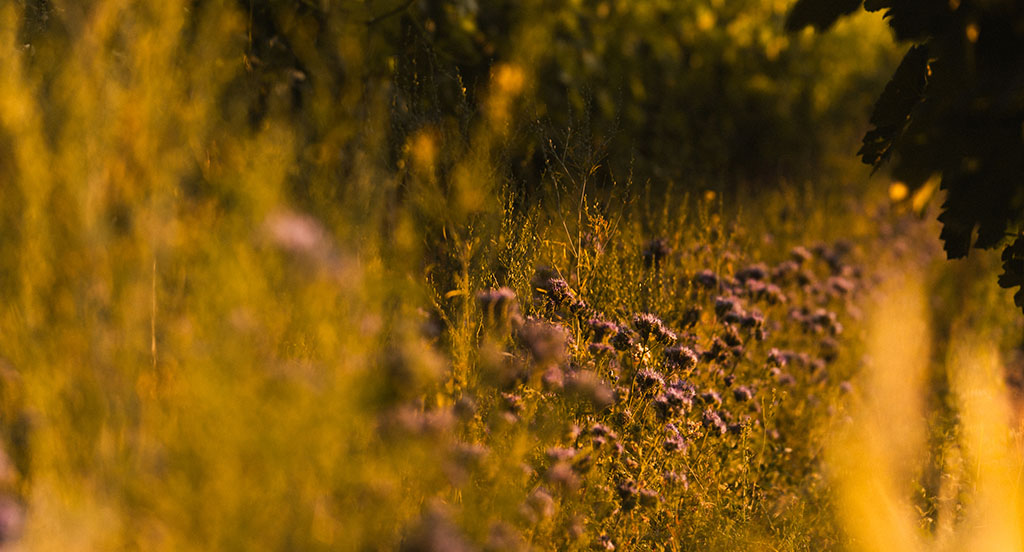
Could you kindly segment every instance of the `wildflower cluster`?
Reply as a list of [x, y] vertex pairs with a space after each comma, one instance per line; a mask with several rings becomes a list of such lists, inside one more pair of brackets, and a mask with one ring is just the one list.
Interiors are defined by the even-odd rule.
[[[482, 458], [505, 458], [517, 474], [515, 517], [493, 510], [493, 532], [509, 543], [527, 537], [567, 548], [632, 549], [658, 534], [655, 520], [687, 519], [691, 510], [709, 502], [769, 500], [772, 493], [786, 492], [767, 483], [778, 474], [767, 463], [752, 471], [751, 462], [764, 462], [773, 451], [806, 450], [806, 414], [821, 405], [816, 396], [849, 387], [843, 372], [829, 373], [842, 354], [842, 314], [862, 286], [860, 273], [842, 260], [851, 252], [843, 247], [796, 248], [779, 264], [751, 263], [730, 271], [700, 269], [687, 276], [665, 271], [647, 274], [678, 286], [669, 308], [648, 307], [631, 313], [620, 305], [589, 296], [590, 292], [551, 269], [539, 269], [529, 282], [534, 293], [525, 303], [508, 288], [483, 289], [476, 294], [484, 349], [496, 347], [495, 363], [511, 377], [477, 379], [455, 402], [458, 443], [451, 455], [453, 485], [486, 496], [493, 485], [510, 485], [507, 474], [499, 478]], [[640, 262], [657, 268], [667, 254], [651, 242], [638, 252]], [[758, 495], [724, 498], [708, 487], [712, 481], [717, 488], [760, 488]], [[816, 469], [810, 451], [803, 470]]]

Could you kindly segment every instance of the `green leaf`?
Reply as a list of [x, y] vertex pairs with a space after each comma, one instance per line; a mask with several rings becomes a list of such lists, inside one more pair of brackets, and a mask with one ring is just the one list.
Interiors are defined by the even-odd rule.
[[787, 16], [786, 27], [787, 31], [796, 31], [810, 25], [819, 30], [826, 30], [837, 21], [839, 17], [856, 11], [861, 5], [861, 0], [798, 0]]

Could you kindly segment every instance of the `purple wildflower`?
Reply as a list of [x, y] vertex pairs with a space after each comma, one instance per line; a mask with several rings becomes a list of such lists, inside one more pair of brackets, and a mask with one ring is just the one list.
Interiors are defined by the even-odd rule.
[[458, 527], [451, 519], [449, 512], [442, 505], [438, 504], [429, 508], [405, 537], [399, 549], [404, 552], [444, 550], [455, 552], [467, 552], [474, 549]]
[[688, 445], [685, 439], [680, 434], [672, 434], [665, 438], [663, 442], [663, 449], [667, 452], [686, 452]]
[[665, 391], [663, 397], [667, 401], [674, 411], [677, 410], [687, 410], [692, 406], [693, 396], [680, 389], [673, 387], [668, 387]]
[[503, 392], [501, 395], [503, 407], [507, 411], [517, 415], [521, 413], [523, 408], [522, 399], [518, 394]]
[[644, 341], [651, 339], [665, 343], [674, 343], [677, 339], [675, 333], [668, 329], [658, 317], [649, 313], [641, 313], [633, 317], [633, 327]]
[[771, 279], [777, 283], [783, 282], [796, 273], [799, 269], [799, 264], [792, 260], [788, 260], [779, 264], [772, 270]]
[[504, 328], [510, 323], [522, 322], [515, 293], [507, 287], [502, 287], [495, 289], [478, 291], [475, 298], [484, 314], [485, 320], [489, 325], [495, 328]]
[[658, 373], [652, 370], [646, 369], [642, 369], [636, 373], [636, 382], [639, 388], [644, 391], [651, 391], [660, 388], [664, 383], [663, 377]]
[[563, 447], [554, 447], [547, 449], [545, 454], [551, 461], [567, 461], [572, 459], [576, 454], [576, 449]]
[[552, 362], [561, 363], [566, 360], [568, 353], [568, 348], [573, 342], [572, 336], [568, 329], [561, 325], [535, 319], [531, 319], [526, 322], [518, 333], [520, 341], [530, 352], [536, 362]]
[[688, 307], [681, 317], [680, 322], [683, 328], [689, 328], [700, 322], [701, 316], [704, 310], [698, 305], [695, 305]]
[[686, 475], [678, 473], [673, 470], [663, 472], [663, 479], [666, 484], [672, 486], [677, 485], [681, 485], [684, 490], [688, 489], [688, 479]]
[[762, 263], [758, 263], [756, 264], [747, 266], [737, 272], [735, 276], [740, 282], [745, 283], [751, 280], [760, 281], [765, 279], [768, 274], [768, 267]]
[[760, 296], [764, 301], [770, 305], [784, 304], [787, 302], [788, 298], [779, 286], [774, 284], [767, 284]]
[[721, 396], [717, 392], [713, 390], [709, 390], [704, 392], [700, 394], [701, 399], [705, 404], [720, 405], [722, 402]]
[[662, 262], [671, 252], [667, 241], [662, 238], [656, 238], [646, 244], [642, 252], [645, 266], [649, 267], [658, 268]]
[[719, 318], [724, 317], [727, 313], [736, 312], [740, 310], [739, 302], [734, 297], [726, 296], [720, 296], [715, 298], [715, 313]]
[[693, 282], [705, 288], [711, 289], [716, 287], [718, 284], [718, 278], [711, 270], [702, 270], [693, 277]]
[[805, 247], [801, 246], [796, 246], [791, 250], [790, 255], [792, 260], [798, 264], [802, 264], [812, 259], [812, 255]]
[[838, 295], [844, 296], [849, 294], [854, 290], [855, 286], [853, 282], [841, 276], [833, 276], [828, 279], [827, 284], [831, 291]]
[[611, 339], [611, 344], [617, 351], [626, 351], [633, 347], [633, 338], [626, 330], [620, 329]]
[[733, 395], [737, 402], [745, 402], [750, 400], [753, 398], [753, 394], [752, 390], [748, 387], [744, 386], [740, 386], [733, 389]]
[[537, 523], [550, 517], [554, 514], [554, 502], [549, 492], [541, 486], [528, 496], [521, 512], [532, 522]]
[[566, 462], [557, 462], [549, 468], [545, 474], [546, 481], [567, 491], [573, 491], [579, 488], [580, 482], [578, 477], [570, 465]]
[[[587, 474], [593, 466], [593, 456], [589, 454], [578, 456], [573, 462], [572, 467], [573, 471], [579, 474]], [[617, 443], [613, 443], [613, 448], [619, 444]]]
[[602, 550], [606, 552], [613, 552], [617, 549], [612, 538], [606, 534], [602, 534], [593, 544], [592, 548], [596, 550]]
[[567, 282], [561, 278], [554, 278], [546, 282], [546, 285], [540, 289], [545, 292], [549, 300], [554, 304], [558, 306], [566, 305], [575, 300], [575, 294]]
[[756, 310], [752, 310], [743, 316], [740, 320], [741, 327], [749, 329], [759, 328], [764, 325], [765, 320], [764, 315], [760, 312]]
[[727, 428], [726, 423], [721, 418], [719, 414], [714, 410], [708, 407], [702, 414], [702, 423], [705, 428], [722, 435], [726, 434]]
[[665, 357], [669, 365], [685, 370], [689, 370], [695, 367], [699, 359], [696, 353], [688, 347], [683, 346], [670, 347], [665, 349]]
[[557, 365], [550, 365], [541, 377], [541, 382], [545, 390], [552, 391], [557, 391], [563, 389], [564, 385], [564, 371]]
[[659, 494], [655, 491], [648, 489], [641, 489], [639, 492], [639, 502], [642, 507], [651, 508], [657, 507], [661, 499]]
[[735, 347], [741, 345], [742, 341], [736, 329], [730, 325], [726, 325], [722, 337], [722, 338], [726, 345], [730, 347]]
[[616, 487], [616, 491], [619, 496], [623, 511], [629, 511], [635, 508], [637, 504], [637, 495], [639, 491], [635, 482], [630, 478], [619, 483]]
[[832, 337], [825, 337], [819, 343], [821, 358], [826, 362], [834, 362], [839, 356], [840, 349], [838, 341]]
[[659, 395], [651, 403], [657, 415], [660, 420], [666, 420], [672, 417], [675, 413], [675, 407], [673, 406], [665, 395]]
[[593, 342], [599, 342], [605, 340], [606, 338], [614, 336], [619, 331], [619, 327], [614, 323], [610, 321], [602, 319], [595, 318], [589, 320], [588, 324], [593, 334]]
[[612, 405], [615, 399], [611, 389], [599, 375], [587, 370], [581, 370], [570, 374], [566, 378], [564, 385], [565, 390], [581, 399], [591, 403], [595, 410], [602, 410]]
[[790, 374], [786, 372], [779, 371], [776, 377], [777, 382], [781, 385], [786, 386], [790, 386], [795, 385], [796, 382], [794, 377]]

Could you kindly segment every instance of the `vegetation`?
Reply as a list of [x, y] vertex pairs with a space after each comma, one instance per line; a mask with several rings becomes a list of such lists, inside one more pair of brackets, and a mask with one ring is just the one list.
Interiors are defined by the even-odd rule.
[[[1004, 271], [998, 282], [1004, 288], [1024, 286], [1024, 239], [1020, 238], [1024, 200], [1020, 183], [1024, 168], [1024, 110], [1024, 8], [1016, 1], [985, 2], [957, 1], [946, 4], [921, 0], [906, 2], [868, 0], [862, 4], [867, 11], [882, 11], [898, 40], [914, 42], [877, 102], [871, 121], [874, 128], [866, 134], [860, 153], [864, 162], [876, 167], [893, 157], [892, 174], [914, 191], [924, 189], [929, 195], [937, 177], [947, 192], [939, 219], [942, 223], [941, 235], [948, 258], [964, 258], [971, 247], [984, 248], [1003, 246]], [[831, 26], [840, 15], [857, 10], [862, 2], [837, 3], [818, 0], [801, 0], [794, 8], [788, 21], [790, 29], [811, 25], [821, 28]], [[1024, 287], [1014, 296], [1018, 307], [1024, 308]]]
[[22, 0], [0, 8], [0, 268], [0, 545], [15, 549], [280, 550], [663, 550], [1008, 549], [1020, 542], [1019, 435], [1010, 415], [1013, 357], [1023, 328], [1004, 295], [977, 283], [994, 276], [999, 260], [980, 255], [957, 267], [939, 263], [920, 193], [894, 204], [861, 167], [845, 163], [868, 123], [870, 101], [897, 60], [883, 20], [863, 14], [841, 21], [833, 34], [786, 33], [788, 1], [315, 2], [204, 0], [158, 2]]

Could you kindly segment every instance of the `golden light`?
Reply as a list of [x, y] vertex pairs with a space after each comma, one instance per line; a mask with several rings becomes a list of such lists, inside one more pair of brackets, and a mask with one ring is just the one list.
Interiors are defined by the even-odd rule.
[[902, 182], [894, 182], [890, 184], [888, 191], [889, 199], [894, 203], [900, 202], [907, 198], [909, 194], [909, 188]]

